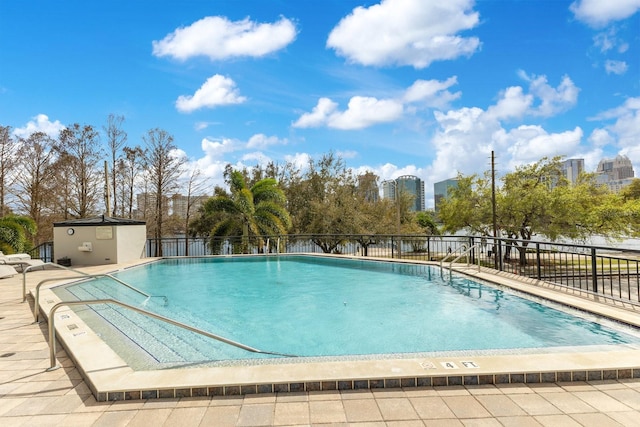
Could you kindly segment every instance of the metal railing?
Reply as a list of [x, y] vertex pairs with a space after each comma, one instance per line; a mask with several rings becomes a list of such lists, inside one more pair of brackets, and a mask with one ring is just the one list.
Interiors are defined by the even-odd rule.
[[283, 353], [260, 350], [209, 332], [199, 329], [157, 314], [113, 299], [99, 299], [95, 300], [65, 301], [56, 304], [52, 307], [49, 316], [48, 328], [50, 348], [50, 368], [47, 370], [53, 370], [57, 368], [55, 356], [56, 350], [55, 323], [55, 313], [61, 306], [87, 305], [102, 304], [114, 304], [167, 323], [230, 345], [250, 352], [264, 354], [286, 357], [297, 357], [299, 356]]
[[[460, 247], [461, 252], [458, 256], [457, 252], [452, 252], [448, 254], [440, 261], [440, 270], [441, 278], [443, 275], [443, 263], [448, 260], [449, 257], [456, 257], [449, 262], [449, 270], [451, 271], [454, 263], [455, 263], [462, 258], [466, 256], [466, 261], [468, 266], [470, 263], [470, 259], [469, 254], [472, 254], [475, 249], [480, 248], [481, 244], [476, 244], [467, 249], [464, 245]], [[475, 257], [477, 260], [478, 268], [479, 272], [481, 268], [480, 261], [479, 257]], [[472, 255], [471, 259], [475, 258]]]
[[53, 247], [53, 241], [49, 241], [41, 244], [26, 252], [31, 256], [32, 259], [40, 259], [44, 262], [53, 262], [54, 258]]
[[[189, 238], [190, 254], [199, 256], [212, 255], [227, 255], [243, 253], [331, 253], [358, 256], [440, 262], [448, 253], [459, 251], [463, 245], [468, 248], [478, 245], [471, 254], [472, 262], [481, 266], [580, 290], [616, 300], [640, 304], [640, 250], [636, 249], [551, 242], [532, 241], [484, 236], [375, 235], [327, 235], [316, 235], [253, 236], [245, 240], [240, 236], [215, 239]], [[180, 248], [184, 247], [185, 241], [180, 238], [148, 239], [147, 244], [147, 255], [153, 256], [153, 250], [161, 244], [164, 256], [181, 256]]]
[[153, 298], [164, 298], [164, 304], [166, 304], [168, 300], [166, 296], [153, 296], [109, 274], [84, 274], [77, 276], [57, 277], [44, 279], [39, 282], [35, 288], [34, 307], [33, 313], [34, 317], [34, 322], [38, 323], [39, 295], [40, 288], [44, 283], [69, 279], [82, 279], [74, 283], [76, 284], [81, 283], [85, 280], [100, 278], [108, 278], [144, 296], [148, 299]]
[[47, 262], [39, 265], [34, 265], [26, 267], [22, 269], [22, 302], [26, 302], [26, 273], [31, 270], [38, 269], [43, 269], [48, 266], [74, 272], [82, 275], [87, 276], [88, 274], [78, 270], [64, 266], [51, 262]]

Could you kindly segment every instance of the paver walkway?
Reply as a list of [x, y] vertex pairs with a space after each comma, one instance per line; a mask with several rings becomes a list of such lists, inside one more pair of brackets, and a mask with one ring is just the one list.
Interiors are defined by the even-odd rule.
[[61, 349], [57, 356], [63, 368], [48, 373], [49, 360], [46, 324], [33, 324], [30, 304], [21, 299], [21, 276], [0, 280], [0, 426], [273, 426], [301, 425], [359, 426], [640, 426], [640, 380], [608, 381], [578, 383], [420, 388], [378, 390], [284, 393], [217, 398], [193, 398], [108, 402], [96, 402], [72, 362]]

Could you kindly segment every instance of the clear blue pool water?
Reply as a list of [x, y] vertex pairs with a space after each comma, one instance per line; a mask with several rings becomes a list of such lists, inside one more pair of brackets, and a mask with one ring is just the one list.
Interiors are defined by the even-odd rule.
[[[72, 298], [113, 297], [259, 349], [310, 357], [478, 350], [522, 349], [621, 344], [640, 345], [640, 335], [603, 325], [513, 294], [503, 289], [446, 273], [442, 279], [439, 269], [431, 266], [303, 256], [171, 259], [119, 272], [117, 277], [150, 294], [167, 296], [169, 303], [165, 307], [158, 298], [146, 300], [143, 296], [105, 279], [66, 287], [58, 292]], [[196, 363], [204, 361], [273, 357], [246, 352], [138, 315], [124, 309], [100, 306], [93, 310], [130, 338], [128, 347], [140, 347], [150, 359], [162, 363]]]

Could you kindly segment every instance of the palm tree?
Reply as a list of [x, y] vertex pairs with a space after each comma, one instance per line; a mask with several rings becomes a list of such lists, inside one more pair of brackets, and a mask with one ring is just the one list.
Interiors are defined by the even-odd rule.
[[260, 236], [258, 243], [259, 248], [263, 250], [264, 244], [263, 237], [285, 234], [291, 226], [290, 216], [285, 206], [286, 200], [284, 193], [277, 185], [277, 181], [272, 178], [265, 178], [258, 181], [250, 188], [248, 188], [243, 175], [238, 171], [231, 171], [230, 176], [230, 193], [220, 193], [207, 201], [203, 208], [203, 215], [219, 215], [219, 219], [212, 228], [210, 235], [210, 243], [212, 248], [221, 243], [219, 238], [231, 236], [242, 236], [241, 245], [243, 253], [247, 253], [249, 248], [249, 238], [253, 236]]
[[28, 217], [10, 214], [0, 218], [0, 251], [9, 254], [13, 253], [24, 252], [31, 249], [31, 238], [37, 231], [37, 227], [35, 221]]

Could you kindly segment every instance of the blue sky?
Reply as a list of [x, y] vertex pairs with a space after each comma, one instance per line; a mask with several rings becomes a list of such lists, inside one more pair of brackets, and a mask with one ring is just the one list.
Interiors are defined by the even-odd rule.
[[496, 152], [498, 171], [508, 172], [518, 165], [554, 155], [584, 158], [588, 170], [594, 170], [600, 158], [625, 154], [640, 168], [640, 0], [477, 0], [343, 0], [75, 1], [1, 1], [0, 6], [0, 124], [12, 127], [17, 137], [39, 129], [56, 136], [60, 129], [75, 122], [102, 129], [109, 114], [124, 115], [129, 145], [142, 144], [142, 135], [156, 126], [169, 132], [190, 161], [215, 183], [220, 185], [225, 164], [252, 166], [270, 161], [304, 163], [332, 150], [341, 156], [357, 171], [372, 170], [384, 180], [411, 173], [425, 179], [428, 205], [434, 182], [455, 176], [488, 170], [491, 149]]

